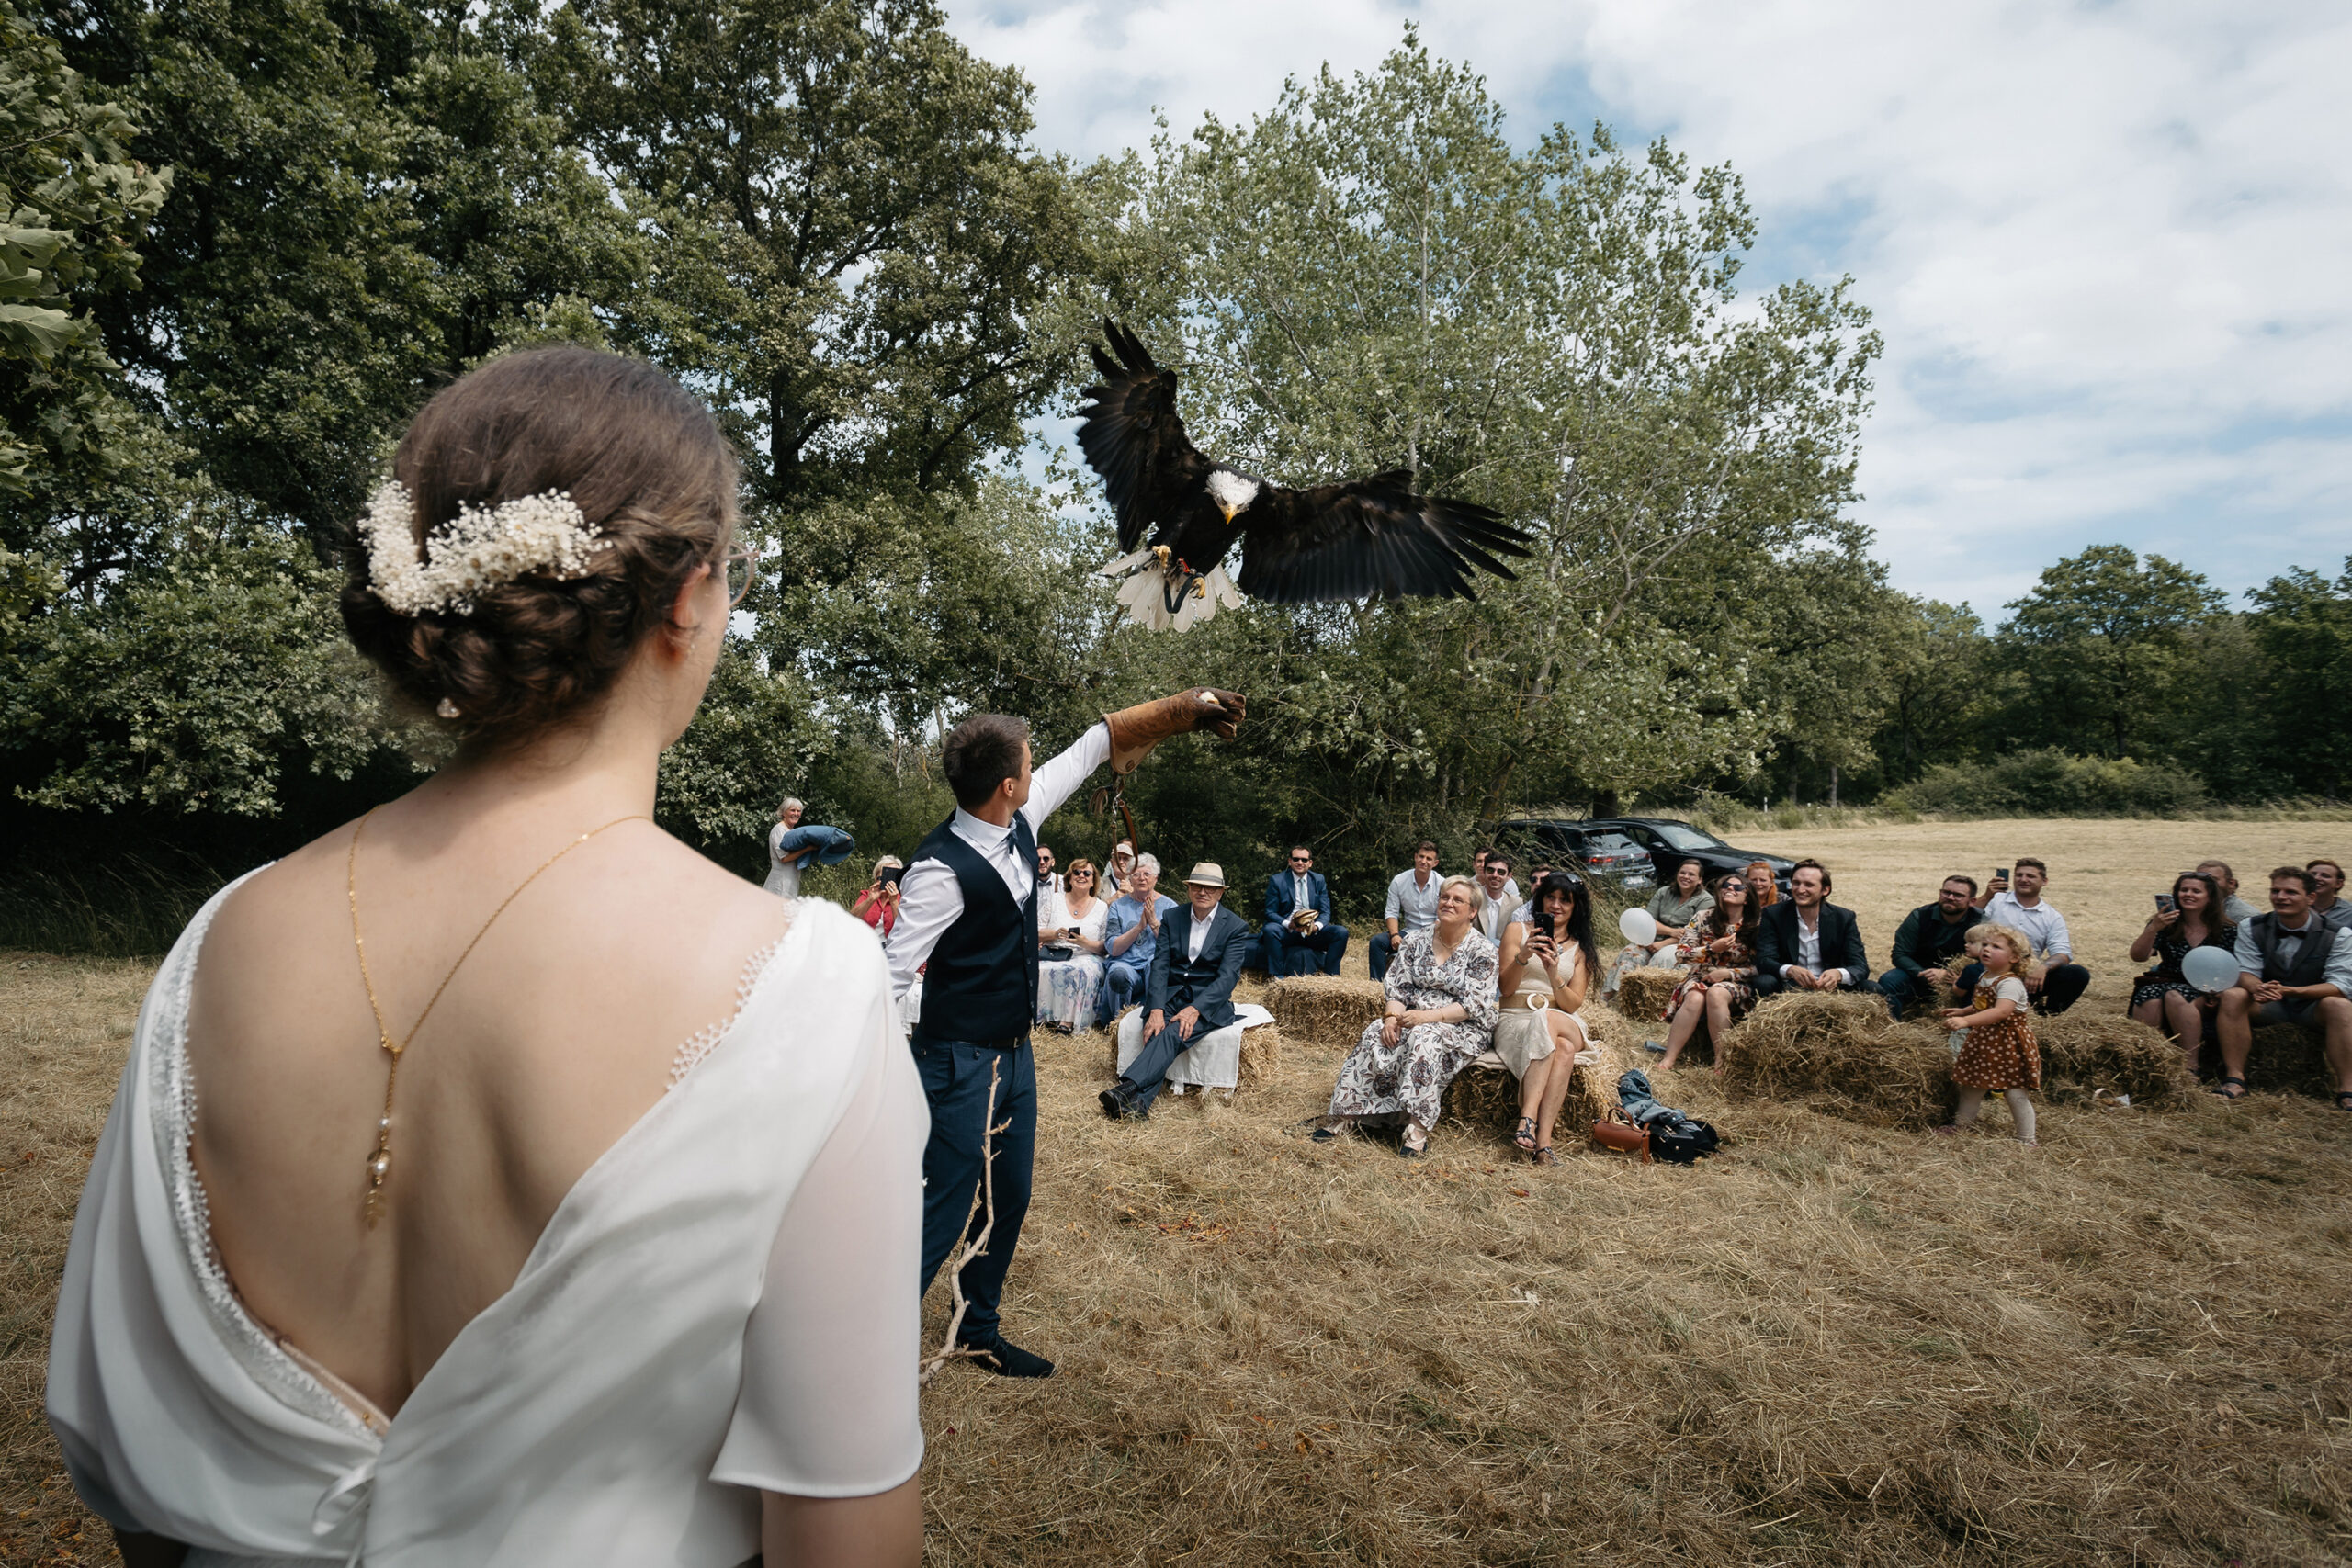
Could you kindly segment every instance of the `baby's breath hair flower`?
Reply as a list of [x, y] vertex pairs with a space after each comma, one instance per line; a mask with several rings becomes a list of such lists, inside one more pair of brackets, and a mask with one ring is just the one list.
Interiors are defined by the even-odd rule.
[[583, 576], [603, 536], [565, 492], [554, 491], [503, 502], [490, 509], [462, 502], [457, 517], [425, 540], [426, 559], [417, 558], [413, 499], [403, 484], [392, 479], [377, 490], [358, 527], [368, 550], [369, 590], [393, 612], [412, 616], [437, 610], [470, 615], [476, 594], [537, 572], [562, 580]]

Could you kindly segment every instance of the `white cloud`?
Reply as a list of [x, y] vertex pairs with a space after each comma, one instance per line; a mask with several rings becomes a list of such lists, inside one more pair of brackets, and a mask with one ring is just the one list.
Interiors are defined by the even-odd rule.
[[1285, 75], [1374, 68], [1411, 16], [1434, 51], [1482, 71], [1524, 141], [1556, 119], [1580, 127], [1596, 114], [1634, 137], [1663, 131], [1700, 163], [1730, 162], [1746, 178], [1764, 231], [1751, 285], [1801, 270], [1853, 274], [1888, 341], [1876, 413], [1865, 432], [1861, 511], [1901, 586], [1995, 609], [2060, 554], [2113, 540], [2181, 558], [2233, 592], [2295, 563], [2334, 570], [2352, 547], [2352, 309], [2343, 276], [2352, 250], [2351, 13], [2301, 5], [1913, 6], [1572, 0], [1547, 6], [1374, 0], [1116, 5], [1101, 0], [955, 6], [955, 29], [979, 54], [1020, 67], [1036, 86], [1040, 141], [1084, 155], [1143, 143], [1158, 104], [1181, 133], [1207, 111], [1235, 120], [1264, 110]]

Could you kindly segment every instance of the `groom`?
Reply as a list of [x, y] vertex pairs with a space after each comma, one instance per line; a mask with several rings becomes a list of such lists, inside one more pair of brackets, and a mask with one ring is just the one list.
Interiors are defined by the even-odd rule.
[[1234, 693], [1198, 688], [1107, 716], [1065, 751], [1034, 773], [1025, 721], [999, 715], [973, 715], [948, 733], [941, 763], [958, 808], [923, 840], [904, 875], [899, 915], [886, 945], [894, 995], [902, 1001], [919, 972], [925, 977], [921, 1019], [909, 1042], [931, 1107], [931, 1136], [924, 1154], [923, 1291], [963, 1240], [989, 1221], [973, 1208], [989, 1125], [1005, 1125], [989, 1146], [994, 1211], [989, 1247], [961, 1270], [967, 1308], [957, 1339], [982, 1367], [1016, 1377], [1048, 1377], [1054, 1363], [1003, 1340], [998, 1317], [1002, 1287], [1030, 1199], [1036, 1120], [1035, 1067], [1028, 1037], [1037, 997], [1038, 828], [1107, 759], [1118, 774], [1129, 773], [1162, 739], [1206, 728], [1229, 739], [1245, 716], [1245, 700]]

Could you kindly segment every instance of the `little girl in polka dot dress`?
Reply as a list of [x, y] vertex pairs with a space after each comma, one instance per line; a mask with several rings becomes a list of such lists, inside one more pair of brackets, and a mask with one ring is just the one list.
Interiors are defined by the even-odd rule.
[[2030, 939], [2010, 927], [1994, 925], [1971, 931], [1972, 948], [1984, 967], [1970, 1007], [1942, 1010], [1947, 1024], [1961, 1034], [1961, 1048], [1951, 1075], [1961, 1094], [1954, 1122], [1937, 1128], [1939, 1134], [1954, 1135], [1975, 1122], [1988, 1091], [2001, 1090], [2011, 1112], [2018, 1142], [2037, 1147], [2034, 1110], [2026, 1091], [2041, 1088], [2041, 1058], [2029, 1011], [2029, 993], [2022, 976], [2032, 962]]

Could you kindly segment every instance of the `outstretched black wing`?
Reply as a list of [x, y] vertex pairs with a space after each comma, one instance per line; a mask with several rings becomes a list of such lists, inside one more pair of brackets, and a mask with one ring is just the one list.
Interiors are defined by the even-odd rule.
[[1078, 440], [1090, 465], [1102, 479], [1116, 517], [1121, 549], [1136, 550], [1152, 524], [1177, 524], [1181, 502], [1203, 483], [1212, 465], [1189, 441], [1176, 410], [1177, 376], [1156, 366], [1138, 339], [1118, 324], [1105, 321], [1105, 332], [1116, 360], [1098, 346], [1090, 350], [1103, 384], [1088, 388]]
[[1498, 557], [1529, 558], [1528, 536], [1483, 505], [1413, 493], [1408, 472], [1397, 469], [1363, 479], [1297, 490], [1271, 487], [1242, 514], [1244, 560], [1238, 585], [1246, 595], [1277, 603], [1333, 602], [1371, 597], [1476, 597], [1470, 584], [1475, 568], [1510, 580], [1516, 577]]

